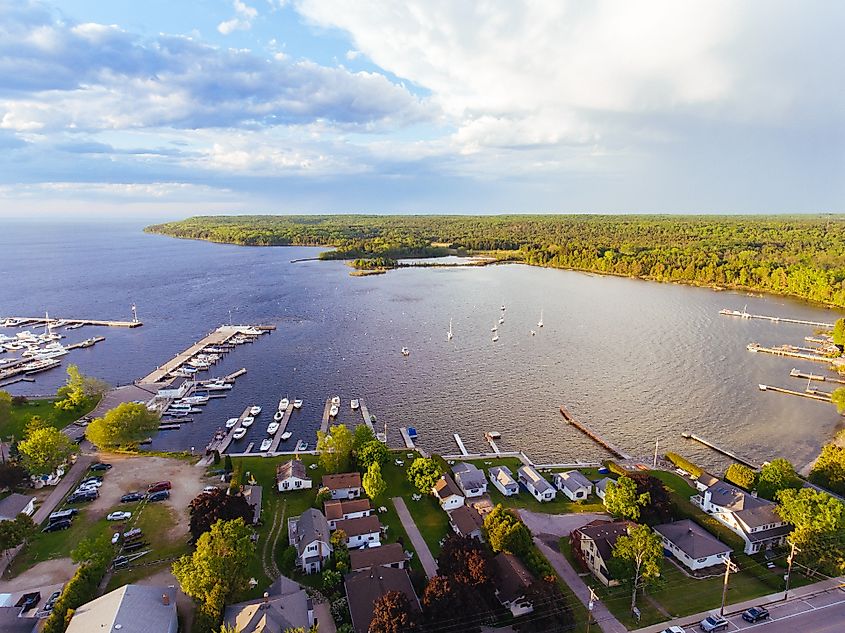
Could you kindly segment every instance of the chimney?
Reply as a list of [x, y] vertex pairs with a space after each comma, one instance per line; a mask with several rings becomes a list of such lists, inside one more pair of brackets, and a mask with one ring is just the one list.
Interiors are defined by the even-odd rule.
[[166, 606], [170, 605], [170, 599], [168, 594], [163, 592], [162, 597], [162, 604]]
[[263, 597], [263, 601], [261, 607], [263, 609], [269, 609], [269, 592], [264, 592]]

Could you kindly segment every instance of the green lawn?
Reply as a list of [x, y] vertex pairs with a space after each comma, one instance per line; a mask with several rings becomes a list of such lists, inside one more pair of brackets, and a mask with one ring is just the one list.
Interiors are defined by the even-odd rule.
[[61, 429], [93, 410], [97, 404], [98, 399], [92, 399], [88, 406], [71, 411], [58, 410], [54, 405], [55, 399], [43, 399], [31, 400], [24, 404], [12, 406], [10, 420], [6, 423], [0, 426], [0, 436], [4, 439], [11, 437], [20, 440], [23, 436], [25, 427], [32, 417], [38, 416], [55, 428]]

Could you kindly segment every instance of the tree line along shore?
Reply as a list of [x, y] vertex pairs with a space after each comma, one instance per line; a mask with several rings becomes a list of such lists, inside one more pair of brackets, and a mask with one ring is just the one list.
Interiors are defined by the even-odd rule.
[[462, 216], [454, 215], [374, 215], [256, 216], [198, 216], [176, 222], [147, 226], [147, 232], [182, 238], [255, 246], [321, 246], [334, 248], [321, 254], [322, 259], [358, 260], [484, 254], [525, 264], [723, 288], [750, 290], [790, 296], [835, 307], [845, 307], [845, 216], [700, 216], [526, 215]]

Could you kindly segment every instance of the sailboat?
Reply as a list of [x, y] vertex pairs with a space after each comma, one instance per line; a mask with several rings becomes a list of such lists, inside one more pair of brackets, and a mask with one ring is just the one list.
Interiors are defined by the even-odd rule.
[[447, 340], [452, 340], [453, 336], [452, 327], [452, 320], [450, 317], [449, 329], [447, 333]]
[[543, 311], [541, 308], [541, 312], [540, 319], [537, 324], [538, 327], [541, 328], [544, 326], [543, 317]]

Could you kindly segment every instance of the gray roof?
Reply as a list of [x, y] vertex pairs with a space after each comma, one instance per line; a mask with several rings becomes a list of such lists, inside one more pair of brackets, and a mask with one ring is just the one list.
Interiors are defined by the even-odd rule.
[[448, 474], [444, 474], [436, 483], [433, 490], [436, 497], [442, 501], [453, 495], [463, 497], [463, 494], [460, 488], [456, 485], [454, 481]]
[[609, 477], [606, 477], [596, 482], [595, 487], [596, 491], [606, 492], [606, 490], [608, 483], [613, 482], [615, 483], [615, 480]]
[[538, 492], [542, 493], [549, 490], [554, 490], [553, 486], [533, 468], [529, 466], [523, 466], [518, 469], [518, 473], [527, 479]]
[[671, 523], [656, 525], [653, 529], [675, 545], [692, 559], [699, 559], [723, 553], [729, 553], [733, 550], [713, 536], [692, 520], [685, 519]]
[[11, 493], [0, 501], [0, 520], [13, 520], [21, 513], [34, 498], [32, 495], [24, 495], [16, 493]]
[[[94, 631], [112, 631], [119, 624], [121, 633], [168, 633], [176, 620], [176, 591], [174, 587], [148, 586], [129, 584], [119, 588], [79, 607], [75, 612], [66, 633], [90, 633]], [[166, 594], [168, 605], [163, 598]]]
[[395, 563], [406, 562], [408, 558], [402, 546], [398, 543], [393, 543], [389, 544], [384, 544], [379, 547], [359, 549], [353, 549], [349, 551], [350, 561], [350, 570], [354, 572], [374, 566], [390, 565]]
[[271, 586], [267, 600], [260, 599], [228, 606], [225, 608], [224, 623], [234, 626], [239, 633], [283, 633], [287, 630], [301, 627], [307, 630], [309, 626], [308, 612], [313, 609], [311, 600], [303, 589], [289, 580], [287, 585], [278, 586], [278, 582]]
[[281, 481], [294, 477], [305, 480], [309, 479], [304, 465], [302, 461], [297, 459], [293, 459], [279, 465], [277, 468], [277, 480]]
[[585, 476], [577, 470], [572, 470], [562, 473], [557, 473], [554, 475], [556, 483], [558, 483], [569, 490], [575, 492], [581, 489], [590, 489], [592, 486], [592, 482]]
[[493, 557], [494, 582], [501, 600], [511, 603], [525, 596], [526, 590], [532, 583], [534, 579], [530, 572], [521, 561], [512, 555], [503, 552]]
[[697, 481], [708, 487], [713, 485], [719, 482], [719, 479], [712, 475], [706, 472], [702, 472], [702, 473], [697, 479]]
[[461, 487], [465, 490], [486, 487], [486, 479], [483, 472], [473, 464], [461, 462], [455, 465], [452, 469], [456, 482]]
[[754, 528], [773, 523], [782, 523], [783, 519], [775, 511], [776, 506], [773, 502], [757, 497], [730, 484], [719, 480], [707, 489], [710, 494], [711, 503], [723, 507], [732, 512], [750, 528]]
[[489, 472], [492, 478], [499, 482], [504, 487], [518, 487], [518, 484], [514, 478], [512, 473], [507, 466], [497, 466], [489, 469]]
[[593, 540], [603, 560], [606, 561], [611, 558], [613, 549], [619, 536], [627, 536], [629, 529], [634, 527], [638, 524], [625, 520], [610, 521], [595, 520], [577, 530], [573, 531], [574, 538], [580, 539], [583, 536]]
[[244, 485], [243, 495], [247, 502], [253, 509], [253, 523], [258, 523], [261, 514], [262, 496], [262, 487], [257, 485]]
[[756, 532], [746, 533], [747, 538], [751, 542], [759, 542], [784, 536], [790, 533], [793, 529], [791, 525], [784, 525]]
[[314, 541], [330, 542], [330, 532], [328, 524], [323, 514], [318, 509], [310, 508], [301, 514], [297, 523], [296, 538], [297, 536], [297, 549], [300, 556], [305, 553], [307, 546]]
[[471, 509], [465, 506], [461, 506], [448, 512], [450, 523], [458, 529], [459, 533], [463, 536], [471, 536], [475, 531], [483, 529], [483, 520], [481, 516], [475, 509]]
[[[18, 617], [21, 610], [19, 607], [9, 606], [4, 606], [0, 608], [0, 630], [4, 633], [33, 633], [38, 623], [38, 619], [34, 617]], [[35, 615], [33, 610], [30, 614]]]

